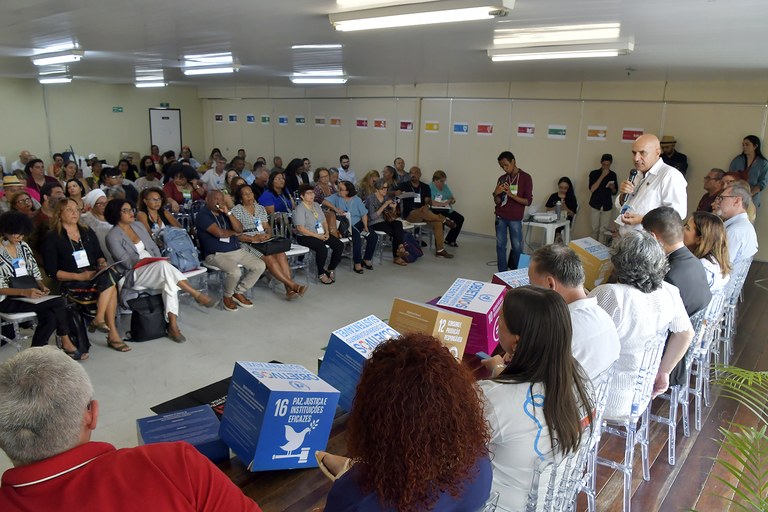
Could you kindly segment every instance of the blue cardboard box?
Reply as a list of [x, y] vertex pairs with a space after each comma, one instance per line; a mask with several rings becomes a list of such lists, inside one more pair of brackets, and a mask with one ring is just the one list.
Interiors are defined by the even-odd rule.
[[301, 365], [238, 361], [235, 365], [219, 432], [222, 439], [248, 467], [252, 471], [318, 467], [313, 452], [325, 449], [330, 433], [340, 392]]
[[219, 438], [219, 420], [209, 405], [203, 405], [148, 417], [137, 419], [137, 434], [139, 445], [164, 442], [185, 441], [191, 444], [199, 451], [213, 462], [217, 462], [229, 459], [230, 455], [228, 446]]
[[356, 388], [360, 378], [364, 362], [368, 359], [375, 348], [382, 342], [399, 336], [398, 332], [375, 316], [371, 315], [332, 332], [319, 373], [320, 377], [340, 391], [339, 406], [346, 411], [351, 410]]

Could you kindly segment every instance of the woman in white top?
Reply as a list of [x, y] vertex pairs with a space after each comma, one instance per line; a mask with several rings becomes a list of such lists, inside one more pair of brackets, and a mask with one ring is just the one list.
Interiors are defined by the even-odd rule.
[[108, 201], [105, 192], [97, 188], [90, 192], [83, 198], [84, 212], [81, 216], [81, 219], [84, 224], [94, 231], [98, 239], [100, 247], [106, 258], [110, 265], [113, 261], [108, 253], [106, 246], [106, 235], [112, 227], [104, 218], [104, 209]]
[[480, 386], [487, 400], [485, 414], [492, 430], [490, 448], [493, 471], [493, 490], [499, 492], [498, 511], [518, 511], [524, 509], [537, 461], [556, 450], [561, 455], [578, 450], [584, 434], [586, 411], [592, 411], [594, 401], [589, 378], [573, 357], [571, 349], [572, 329], [568, 307], [562, 297], [550, 289], [528, 286], [524, 286], [507, 291], [499, 319], [499, 344], [506, 351], [507, 365], [499, 355], [492, 358], [498, 376], [491, 380], [481, 381]]
[[609, 388], [605, 412], [605, 419], [623, 419], [631, 413], [634, 385], [642, 362], [646, 343], [659, 333], [666, 331], [670, 332], [654, 385], [654, 396], [666, 391], [669, 386], [669, 374], [686, 352], [694, 334], [692, 326], [677, 288], [663, 280], [668, 268], [665, 253], [660, 244], [648, 232], [632, 230], [615, 240], [611, 247], [611, 258], [617, 283], [597, 286], [588, 296], [597, 298], [598, 303], [611, 317], [614, 322], [621, 345], [614, 377]]
[[706, 272], [710, 290], [713, 294], [723, 290], [730, 278], [731, 269], [725, 225], [720, 217], [710, 212], [696, 211], [688, 220], [684, 227], [684, 244], [702, 263]]
[[142, 224], [136, 220], [133, 206], [130, 202], [120, 199], [111, 199], [105, 209], [105, 218], [114, 226], [107, 235], [106, 241], [109, 250], [122, 272], [132, 272], [132, 286], [144, 288], [162, 290], [166, 316], [168, 323], [168, 337], [177, 342], [187, 341], [176, 323], [179, 311], [178, 290], [180, 289], [191, 295], [198, 303], [207, 307], [213, 307], [217, 302], [191, 286], [183, 274], [165, 259], [160, 260], [135, 268], [137, 263], [146, 258], [161, 258], [161, 252]]

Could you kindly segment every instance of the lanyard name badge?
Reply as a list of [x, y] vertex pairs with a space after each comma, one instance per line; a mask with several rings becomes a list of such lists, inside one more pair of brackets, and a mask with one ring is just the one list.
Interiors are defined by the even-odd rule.
[[12, 262], [15, 277], [20, 277], [29, 275], [26, 266], [26, 261], [22, 258], [15, 258]]
[[257, 218], [256, 221], [256, 229], [258, 233], [264, 233], [264, 231], [265, 231], [260, 218]]
[[79, 249], [81, 250], [76, 250], [72, 253], [76, 264], [78, 269], [83, 268], [89, 267], [90, 265], [87, 253], [84, 249]]
[[188, 190], [183, 190], [182, 193], [182, 195], [185, 201], [187, 201], [191, 200], [192, 196], [192, 192]]

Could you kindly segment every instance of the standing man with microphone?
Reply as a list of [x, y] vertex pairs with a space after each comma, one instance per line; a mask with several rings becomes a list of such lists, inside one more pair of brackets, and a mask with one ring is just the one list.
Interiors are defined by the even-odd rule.
[[674, 168], [664, 163], [660, 156], [661, 150], [659, 139], [654, 134], [646, 134], [637, 138], [632, 147], [633, 160], [635, 167], [626, 181], [622, 182], [619, 188], [620, 195], [616, 199], [615, 205], [621, 212], [615, 221], [619, 228], [619, 234], [622, 235], [633, 229], [642, 229], [642, 221], [645, 214], [659, 206], [669, 206], [676, 210], [682, 219], [687, 217], [687, 182], [681, 173]]

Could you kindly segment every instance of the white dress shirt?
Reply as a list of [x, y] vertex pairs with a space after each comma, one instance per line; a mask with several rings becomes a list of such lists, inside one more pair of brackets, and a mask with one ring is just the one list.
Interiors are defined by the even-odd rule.
[[754, 256], [758, 249], [758, 245], [756, 233], [754, 227], [749, 221], [747, 213], [742, 213], [732, 217], [724, 222], [727, 235], [729, 255], [732, 267], [735, 267], [736, 263]]
[[713, 294], [724, 289], [730, 278], [730, 275], [723, 276], [721, 267], [718, 263], [707, 258], [699, 258], [705, 270], [709, 287], [711, 292]]
[[[630, 211], [644, 216], [650, 211], [661, 206], [669, 206], [675, 209], [683, 220], [687, 216], [687, 183], [682, 173], [675, 168], [666, 164], [660, 159], [642, 176], [638, 176], [635, 185], [635, 192], [631, 194], [624, 204], [632, 207]], [[619, 231], [621, 235], [632, 229], [643, 229], [641, 224], [631, 226], [623, 224], [620, 214], [615, 221], [619, 226]], [[620, 200], [621, 194], [617, 194], [615, 205], [621, 211], [622, 207]]]
[[355, 172], [351, 168], [346, 170], [345, 171], [342, 167], [338, 167], [339, 177], [339, 181], [349, 181], [355, 184], [357, 183], [356, 176]]
[[620, 343], [616, 328], [610, 316], [599, 306], [596, 298], [588, 297], [568, 304], [573, 328], [572, 343], [572, 352], [574, 357], [582, 366], [590, 378], [594, 380], [596, 376], [605, 370], [620, 357]]

